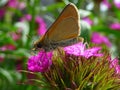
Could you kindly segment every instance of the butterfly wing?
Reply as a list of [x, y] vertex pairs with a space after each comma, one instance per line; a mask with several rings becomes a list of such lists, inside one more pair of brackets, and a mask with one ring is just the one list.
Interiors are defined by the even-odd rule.
[[77, 8], [76, 7], [74, 4], [71, 3], [67, 5], [58, 18], [52, 25], [48, 30], [42, 39], [45, 43], [46, 42], [48, 41], [52, 43], [53, 42], [57, 42], [69, 39], [75, 38], [79, 36], [80, 32], [80, 19]]

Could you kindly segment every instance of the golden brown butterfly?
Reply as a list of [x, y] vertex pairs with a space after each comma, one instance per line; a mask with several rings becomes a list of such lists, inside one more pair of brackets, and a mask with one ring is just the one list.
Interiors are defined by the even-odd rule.
[[80, 35], [80, 18], [77, 7], [72, 3], [71, 3], [67, 5], [64, 9], [60, 15], [57, 19], [48, 30], [43, 37], [37, 40], [34, 44], [34, 50], [38, 50], [38, 49], [42, 48], [46, 51], [49, 51], [54, 49], [60, 46], [61, 47], [63, 47], [74, 44], [78, 42], [78, 38], [80, 40], [78, 36]]

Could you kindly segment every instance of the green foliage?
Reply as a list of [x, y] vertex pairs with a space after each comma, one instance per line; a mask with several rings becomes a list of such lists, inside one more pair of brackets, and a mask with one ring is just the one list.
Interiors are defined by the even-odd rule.
[[[77, 59], [71, 56], [72, 60], [70, 59], [69, 63], [65, 63], [65, 55], [63, 54], [59, 57], [60, 56], [55, 56], [55, 61], [53, 67], [52, 65], [53, 71], [51, 72], [44, 73], [44, 78], [41, 74], [35, 73], [39, 79], [43, 79], [41, 81], [32, 78], [30, 81], [34, 81], [37, 85], [43, 85], [47, 88], [40, 88], [35, 85], [28, 85], [27, 81], [24, 85], [23, 82], [22, 82], [18, 84], [19, 81], [23, 81], [28, 80], [26, 74], [24, 73], [19, 72], [19, 70], [26, 70], [27, 66], [27, 62], [28, 58], [31, 54], [34, 41], [41, 35], [37, 35], [37, 30], [36, 17], [39, 16], [45, 20], [46, 22], [47, 28], [55, 21], [58, 16], [65, 6], [66, 5], [70, 2], [74, 3], [77, 7], [78, 7], [81, 18], [80, 25], [81, 23], [81, 37], [83, 37], [86, 42], [91, 43], [91, 36], [93, 31], [99, 32], [107, 36], [110, 40], [114, 46], [109, 49], [115, 48], [115, 51], [112, 51], [111, 55], [112, 54], [118, 57], [120, 56], [120, 46], [119, 37], [120, 39], [119, 31], [110, 29], [109, 25], [114, 22], [119, 22], [120, 18], [120, 16], [119, 9], [115, 7], [116, 6], [112, 4], [113, 0], [111, 0], [111, 3], [112, 7], [108, 10], [104, 12], [100, 11], [99, 8], [94, 7], [90, 10], [86, 9], [86, 7], [90, 2], [94, 2], [94, 4], [99, 6], [98, 4], [91, 0], [92, 1], [84, 0], [62, 0], [58, 3], [57, 0], [53, 3], [48, 5], [43, 5], [45, 4], [41, 1], [46, 1], [44, 0], [15, 0], [19, 3], [23, 2], [26, 6], [23, 8], [19, 8], [19, 5], [13, 5], [13, 8], [8, 5], [9, 1], [13, 1], [11, 0], [0, 0], [0, 90], [49, 90], [49, 87], [53, 86], [57, 90], [58, 85], [61, 89], [65, 88], [69, 89], [70, 88], [74, 88], [86, 90], [98, 90], [98, 88], [102, 88], [99, 90], [105, 90], [107, 86], [108, 88], [106, 89], [113, 90], [113, 88], [118, 89], [116, 88], [120, 86], [115, 86], [114, 82], [115, 83], [118, 83], [118, 81], [114, 81], [115, 77], [111, 76], [111, 72], [113, 74], [114, 69], [110, 69], [106, 66], [110, 63], [102, 63], [106, 61], [105, 57], [101, 58], [100, 59], [99, 65], [97, 67], [96, 64], [98, 63], [99, 59], [93, 57], [88, 60], [82, 57], [78, 61], [82, 62], [76, 68], [75, 66], [76, 62], [73, 61]], [[90, 25], [83, 20], [84, 17], [88, 17], [95, 23], [92, 25]], [[31, 20], [28, 20], [22, 21], [21, 18], [26, 17], [24, 16], [28, 14], [32, 15], [31, 16]], [[12, 34], [15, 34], [16, 36], [20, 36], [18, 40], [14, 40]], [[12, 48], [15, 47], [13, 50], [7, 46], [5, 51], [3, 47], [7, 45], [12, 45]], [[17, 66], [19, 63], [21, 68], [17, 70]], [[1, 10], [5, 10], [4, 11], [3, 17], [1, 11]], [[49, 78], [48, 77], [50, 77], [51, 78], [52, 77], [52, 80], [49, 80]], [[52, 75], [50, 76], [45, 76], [48, 74]], [[72, 67], [75, 67], [73, 71]], [[60, 70], [63, 73], [59, 73]], [[67, 77], [61, 77], [64, 76], [65, 74], [66, 76]], [[48, 79], [47, 81], [45, 78], [48, 78]], [[32, 72], [28, 72], [26, 73], [30, 73]], [[59, 74], [64, 74], [61, 76], [61, 75]], [[50, 86], [49, 81], [51, 84]], [[57, 54], [60, 55], [62, 54]], [[92, 77], [94, 76], [95, 78]]]

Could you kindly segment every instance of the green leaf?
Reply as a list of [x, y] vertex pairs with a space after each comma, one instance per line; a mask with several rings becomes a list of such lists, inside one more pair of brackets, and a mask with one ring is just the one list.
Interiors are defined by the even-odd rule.
[[4, 77], [5, 78], [10, 82], [8, 83], [14, 83], [14, 81], [12, 77], [8, 71], [4, 69], [0, 68], [0, 76]]
[[9, 24], [3, 23], [0, 22], [0, 31], [6, 33], [12, 31], [10, 32], [15, 31], [17, 30], [17, 27], [14, 26]]
[[100, 26], [93, 26], [92, 29], [94, 31], [102, 32], [108, 35], [112, 34], [113, 35], [117, 38], [120, 38], [120, 31], [116, 30], [113, 30], [108, 27], [102, 25]]
[[14, 39], [13, 41], [12, 37], [9, 36], [5, 33], [1, 33], [0, 36], [1, 37], [0, 40], [0, 46], [2, 46], [8, 44], [15, 44]]
[[13, 51], [13, 55], [24, 57], [26, 56], [27, 57], [31, 56], [30, 55], [30, 53], [27, 49], [21, 48], [20, 49]]
[[50, 5], [46, 7], [43, 8], [46, 10], [46, 12], [50, 12], [60, 8], [64, 8], [65, 4], [63, 3], [57, 3]]

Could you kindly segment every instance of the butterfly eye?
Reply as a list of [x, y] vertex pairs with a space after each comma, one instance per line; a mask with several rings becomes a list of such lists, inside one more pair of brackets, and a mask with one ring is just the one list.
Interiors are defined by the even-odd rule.
[[40, 47], [41, 49], [43, 45], [40, 43], [35, 43], [33, 49], [31, 50], [35, 51], [40, 49]]
[[42, 44], [41, 43], [37, 43], [39, 44], [36, 44], [37, 49], [38, 48], [42, 48]]

